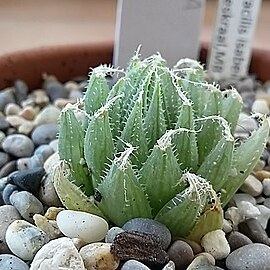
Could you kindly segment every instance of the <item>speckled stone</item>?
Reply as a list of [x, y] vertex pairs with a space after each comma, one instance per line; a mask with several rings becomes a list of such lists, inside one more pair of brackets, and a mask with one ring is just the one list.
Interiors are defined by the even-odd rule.
[[66, 237], [62, 237], [51, 241], [46, 244], [38, 251], [33, 260], [31, 264], [30, 270], [42, 270], [51, 269], [49, 270], [63, 269], [86, 270], [83, 263], [82, 259], [73, 243], [72, 239]]
[[20, 134], [14, 134], [6, 137], [2, 144], [4, 151], [16, 157], [26, 157], [31, 156], [34, 150], [34, 145], [31, 139], [24, 135]]
[[33, 222], [33, 215], [36, 214], [43, 214], [43, 206], [42, 204], [34, 195], [27, 191], [22, 191], [18, 192], [13, 192], [11, 196], [10, 197], [10, 201], [12, 205], [16, 208], [22, 217], [26, 220], [30, 222]]
[[0, 257], [0, 269], [5, 270], [29, 270], [29, 266], [23, 261], [17, 257], [13, 255], [9, 254], [1, 254]]
[[171, 242], [171, 234], [168, 228], [164, 225], [154, 220], [146, 218], [134, 218], [125, 223], [122, 228], [126, 231], [135, 231], [144, 233], [148, 233], [159, 237], [162, 246], [164, 250], [166, 250]]
[[230, 254], [229, 255], [226, 260], [226, 265], [229, 270], [269, 270], [270, 260], [270, 248], [267, 246], [263, 244], [249, 244], [237, 249]]
[[21, 219], [21, 217], [16, 208], [10, 205], [2, 205], [4, 206], [0, 206], [0, 248], [0, 254], [6, 253], [10, 253], [10, 251], [6, 243], [5, 238], [6, 231], [8, 227], [13, 221]]
[[49, 143], [56, 138], [57, 133], [58, 135], [59, 129], [59, 125], [55, 124], [42, 124], [33, 130], [33, 132], [31, 136], [32, 140], [36, 146], [37, 145], [47, 144]]
[[6, 234], [6, 242], [9, 248], [13, 254], [17, 256], [23, 260], [32, 260], [37, 251], [46, 243], [49, 241], [49, 240], [45, 233], [39, 229], [35, 226], [23, 220], [17, 220], [12, 222], [7, 229]]
[[93, 243], [85, 246], [80, 249], [79, 253], [83, 260], [85, 266], [87, 270], [95, 269], [98, 270], [114, 270], [118, 268], [119, 264], [119, 259], [118, 259], [113, 255], [110, 253], [111, 244], [107, 243]]

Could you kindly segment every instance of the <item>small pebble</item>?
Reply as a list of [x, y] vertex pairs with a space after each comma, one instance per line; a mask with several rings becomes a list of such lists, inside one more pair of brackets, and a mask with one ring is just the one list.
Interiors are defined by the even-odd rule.
[[15, 185], [11, 184], [7, 184], [4, 189], [2, 193], [2, 197], [4, 202], [6, 205], [10, 205], [11, 204], [10, 199], [11, 194], [15, 191], [18, 191], [18, 187]]
[[23, 220], [17, 220], [12, 222], [7, 229], [6, 234], [6, 242], [9, 248], [13, 254], [17, 256], [23, 260], [32, 260], [37, 251], [46, 243], [49, 241], [49, 240], [45, 233], [39, 229], [35, 226]]
[[192, 248], [185, 242], [181, 240], [178, 240], [174, 242], [173, 243], [170, 247], [167, 252], [169, 256], [170, 260], [174, 262], [177, 270], [186, 269], [190, 263], [191, 263], [194, 258], [194, 256]]
[[10, 126], [15, 128], [17, 129], [20, 125], [24, 124], [27, 120], [26, 120], [23, 118], [17, 115], [8, 115], [10, 116], [6, 116], [6, 120], [9, 124]]
[[166, 250], [171, 242], [171, 234], [168, 228], [164, 225], [154, 220], [146, 218], [134, 218], [125, 223], [122, 227], [125, 231], [135, 231], [144, 233], [148, 233], [159, 237], [162, 245], [163, 249]]
[[226, 234], [231, 232], [233, 228], [231, 227], [233, 227], [232, 222], [226, 219], [223, 219], [223, 225], [222, 229]]
[[0, 257], [0, 269], [7, 270], [29, 270], [29, 266], [23, 261], [17, 257], [13, 255], [9, 254], [1, 254]]
[[62, 110], [66, 105], [70, 103], [73, 104], [76, 102], [76, 101], [65, 98], [59, 98], [54, 101], [54, 106], [56, 106], [58, 108]]
[[41, 144], [43, 145], [39, 145], [36, 149], [35, 148], [34, 155], [41, 155], [44, 161], [46, 161], [48, 157], [52, 155], [54, 152], [53, 148], [50, 145], [46, 144]]
[[19, 158], [17, 161], [17, 168], [20, 172], [21, 171], [32, 169], [36, 169], [42, 167], [43, 167], [44, 162], [43, 157], [39, 154], [24, 158]]
[[[22, 106], [25, 107], [24, 105], [37, 105], [41, 107], [43, 107], [49, 103], [49, 98], [46, 92], [46, 91], [40, 89], [36, 89], [38, 90], [33, 91], [29, 96], [28, 102], [25, 102], [23, 105], [23, 101], [22, 104]], [[27, 101], [26, 99], [25, 101]]]
[[55, 82], [50, 82], [46, 84], [45, 89], [47, 92], [49, 96], [51, 101], [53, 101], [59, 98], [67, 98], [68, 96], [68, 92], [65, 88], [63, 84], [57, 81], [53, 81]]
[[44, 215], [47, 219], [52, 220], [56, 220], [56, 216], [62, 211], [64, 210], [64, 208], [58, 207], [49, 207]]
[[229, 270], [267, 270], [269, 269], [270, 261], [270, 248], [267, 246], [263, 244], [250, 244], [239, 248], [234, 251], [230, 254], [229, 255], [226, 260], [226, 265]]
[[4, 119], [0, 119], [0, 131], [4, 131], [8, 130], [8, 129], [10, 126], [9, 122]]
[[263, 187], [263, 192], [265, 196], [270, 196], [270, 178], [266, 178], [262, 181]]
[[241, 112], [239, 116], [238, 123], [236, 127], [235, 133], [245, 133], [249, 134], [249, 132], [251, 132], [256, 129], [257, 129], [258, 126], [256, 120], [248, 115], [248, 114]]
[[251, 109], [253, 113], [269, 114], [268, 113], [270, 112], [267, 101], [266, 101], [262, 99], [256, 99], [253, 104]]
[[17, 168], [17, 164], [16, 160], [12, 160], [10, 161], [3, 166], [0, 170], [0, 178], [7, 176], [12, 172], [16, 170]]
[[22, 189], [23, 190], [28, 191], [34, 194], [36, 194], [39, 190], [43, 176], [45, 175], [45, 171], [42, 167], [38, 167], [38, 168], [23, 170], [25, 171], [18, 171], [9, 176], [9, 182], [16, 185]]
[[243, 222], [243, 217], [238, 208], [236, 207], [229, 207], [226, 211], [224, 215], [226, 219], [231, 221], [233, 225], [233, 226], [235, 229], [242, 220]]
[[113, 227], [109, 229], [105, 237], [105, 242], [108, 243], [112, 243], [114, 239], [116, 236], [117, 235], [125, 231], [122, 228], [118, 227]]
[[195, 258], [190, 265], [185, 269], [188, 270], [221, 270], [223, 269], [216, 266], [213, 266], [211, 262], [208, 257], [209, 256], [202, 255], [200, 255], [196, 257]]
[[252, 244], [252, 241], [245, 235], [237, 231], [234, 231], [229, 234], [228, 239], [227, 237], [231, 250], [232, 251], [233, 251], [245, 245]]
[[205, 251], [211, 254], [215, 259], [219, 260], [225, 258], [229, 255], [230, 251], [230, 247], [228, 242], [226, 238], [225, 237], [225, 233], [221, 230], [216, 230], [214, 231], [209, 232], [205, 235], [204, 235], [201, 241], [201, 244]]
[[26, 220], [30, 222], [33, 222], [33, 218], [34, 214], [43, 214], [43, 206], [42, 204], [34, 195], [27, 191], [21, 191], [19, 192], [13, 192], [10, 197], [10, 201], [12, 205], [16, 208], [22, 217]]
[[18, 132], [25, 135], [29, 135], [32, 131], [34, 128], [34, 123], [31, 121], [27, 121], [27, 120], [23, 122], [18, 128]]
[[3, 112], [6, 105], [10, 103], [15, 103], [15, 97], [14, 99], [13, 89], [11, 88], [7, 88], [7, 89], [0, 91], [0, 111], [2, 111]]
[[142, 263], [136, 260], [129, 260], [125, 262], [121, 268], [121, 270], [149, 270], [151, 269]]
[[261, 195], [262, 191], [263, 191], [263, 187], [261, 182], [254, 176], [253, 175], [249, 175], [245, 180], [243, 184], [240, 188], [241, 191], [251, 195], [251, 196], [255, 197]]
[[76, 82], [72, 81], [68, 81], [64, 83], [64, 87], [68, 93], [70, 93], [74, 91], [78, 91], [79, 90], [79, 86]]
[[27, 120], [31, 121], [35, 118], [36, 114], [36, 113], [35, 109], [31, 106], [27, 106], [25, 107], [20, 111], [19, 116], [20, 116]]
[[257, 207], [260, 212], [260, 216], [259, 216], [256, 218], [262, 226], [265, 230], [266, 229], [268, 221], [270, 217], [270, 209], [267, 207], [263, 205], [257, 205]]
[[20, 80], [16, 80], [14, 83], [14, 93], [15, 99], [17, 103], [18, 104], [19, 104], [24, 100], [27, 98], [28, 91], [28, 87], [26, 83], [24, 81]]
[[48, 106], [42, 109], [36, 116], [34, 120], [34, 122], [37, 126], [45, 124], [57, 124], [58, 120], [61, 110], [58, 108], [52, 105], [48, 105]]
[[72, 91], [71, 91], [68, 97], [70, 99], [75, 101], [76, 100], [83, 98], [83, 93], [79, 90], [76, 91], [76, 90]]
[[111, 246], [111, 244], [107, 243], [93, 243], [84, 246], [80, 249], [79, 253], [83, 260], [86, 269], [89, 270], [93, 269], [100, 270], [114, 270], [118, 268], [119, 264], [119, 259], [118, 259], [110, 252]]
[[175, 270], [175, 268], [176, 270], [175, 265], [173, 261], [169, 261], [162, 269], [163, 270]]
[[62, 237], [57, 239], [52, 240], [43, 246], [36, 254], [31, 264], [30, 270], [44, 270], [48, 269], [53, 270], [67, 269], [86, 270], [82, 259], [73, 243], [72, 239], [66, 237]]
[[0, 223], [0, 254], [6, 253], [10, 253], [10, 251], [6, 243], [5, 238], [6, 231], [8, 227], [13, 221], [21, 219], [21, 217], [16, 208], [10, 205], [2, 205], [4, 206], [0, 206], [0, 218], [1, 216]]
[[6, 105], [4, 112], [6, 116], [11, 115], [18, 115], [20, 113], [21, 109], [21, 107], [15, 103], [10, 103]]
[[58, 214], [56, 218], [57, 224], [62, 233], [67, 236], [73, 238], [78, 238], [88, 243], [97, 242], [95, 241], [100, 241], [105, 238], [106, 234], [108, 230], [108, 223], [101, 217], [84, 212], [69, 210], [63, 210]]
[[270, 208], [270, 198], [266, 198], [263, 203], [263, 205], [267, 207], [268, 208]]
[[15, 135], [10, 135], [6, 137], [2, 144], [4, 151], [16, 157], [26, 157], [31, 156], [34, 150], [34, 145], [30, 138], [27, 137], [27, 136], [20, 134], [13, 134]]
[[253, 242], [258, 243], [262, 243], [268, 245], [270, 244], [270, 242], [266, 232], [258, 220], [254, 219], [249, 219], [245, 221], [240, 223], [238, 226], [239, 232], [243, 233], [245, 235], [253, 241]]
[[234, 204], [234, 206], [238, 207], [238, 204], [243, 201], [251, 203], [252, 205], [256, 205], [256, 199], [252, 196], [246, 193], [237, 193], [232, 197], [231, 202], [235, 203]]
[[258, 208], [249, 202], [247, 201], [243, 201], [238, 203], [238, 207], [240, 214], [245, 218], [243, 219], [255, 218], [259, 216], [261, 214]]
[[56, 124], [43, 124], [34, 129], [32, 134], [31, 137], [35, 145], [39, 145], [51, 143], [50, 142], [55, 139], [59, 131], [59, 126]]
[[181, 240], [187, 243], [192, 249], [194, 254], [197, 254], [203, 252], [203, 249], [201, 245], [194, 241], [187, 239], [181, 238], [176, 240]]
[[1, 152], [0, 150], [0, 168], [4, 166], [9, 160], [10, 158], [8, 154], [4, 152]]
[[55, 152], [59, 151], [58, 150], [58, 139], [54, 139], [56, 140], [52, 140], [49, 144], [49, 145], [53, 150]]
[[261, 181], [262, 181], [266, 178], [270, 178], [270, 171], [264, 170], [259, 170], [261, 171], [256, 171], [255, 174], [256, 178]]

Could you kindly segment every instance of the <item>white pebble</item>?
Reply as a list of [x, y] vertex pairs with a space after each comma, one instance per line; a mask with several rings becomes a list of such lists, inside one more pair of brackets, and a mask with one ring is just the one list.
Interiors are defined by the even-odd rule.
[[88, 243], [99, 241], [105, 238], [106, 234], [108, 230], [108, 225], [107, 221], [102, 218], [101, 217], [84, 212], [69, 210], [63, 210], [58, 214], [56, 218], [57, 224], [61, 232], [65, 235], [71, 238], [78, 238]]
[[270, 196], [270, 178], [265, 178], [262, 183], [263, 185], [263, 192], [266, 196]]
[[51, 241], [45, 245], [39, 250], [34, 258], [30, 268], [30, 270], [42, 270], [49, 269], [54, 270], [59, 269], [68, 269], [85, 270], [85, 268], [82, 259], [73, 243], [72, 239], [67, 238], [63, 237]]
[[211, 254], [216, 260], [220, 260], [225, 258], [229, 255], [230, 251], [230, 247], [223, 231], [221, 230], [217, 230], [210, 232], [203, 236], [202, 241], [201, 239], [201, 244], [205, 251]]
[[6, 242], [9, 248], [13, 254], [17, 256], [23, 260], [32, 260], [34, 256], [37, 252], [43, 245], [49, 241], [48, 237], [44, 232], [33, 225], [23, 220], [17, 220], [10, 224], [6, 232]]
[[243, 201], [238, 203], [238, 208], [240, 213], [245, 219], [254, 218], [258, 217], [260, 214], [260, 212], [258, 208], [249, 202], [247, 201]]
[[251, 111], [255, 113], [268, 114], [270, 112], [267, 101], [262, 99], [256, 99], [253, 104], [251, 110], [253, 110]]
[[260, 223], [264, 229], [266, 229], [268, 221], [270, 217], [270, 209], [267, 207], [263, 205], [257, 205], [257, 207], [260, 212], [260, 216], [259, 216], [256, 218]]
[[244, 193], [236, 193], [232, 198], [232, 200], [237, 208], [238, 206], [238, 204], [243, 201], [248, 202], [249, 202], [253, 205], [256, 205], [256, 199], [252, 196], [248, 194]]
[[249, 175], [245, 180], [243, 184], [240, 188], [241, 191], [250, 194], [250, 195], [255, 197], [260, 196], [263, 190], [263, 186], [261, 182], [254, 176], [253, 175]]
[[230, 220], [232, 223], [235, 229], [238, 225], [238, 224], [244, 220], [243, 217], [240, 212], [238, 208], [236, 207], [229, 207], [226, 211], [224, 215], [226, 219]]
[[223, 225], [222, 230], [226, 233], [230, 233], [231, 232], [233, 228], [232, 227], [232, 222], [226, 219], [223, 219]]

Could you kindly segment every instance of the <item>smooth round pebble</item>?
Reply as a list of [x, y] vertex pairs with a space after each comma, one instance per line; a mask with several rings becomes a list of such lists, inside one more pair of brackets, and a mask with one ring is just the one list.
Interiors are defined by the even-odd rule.
[[224, 216], [225, 216], [226, 219], [231, 221], [233, 225], [233, 227], [237, 227], [240, 222], [243, 221], [243, 217], [238, 208], [236, 207], [229, 207], [225, 212]]
[[18, 191], [18, 187], [15, 185], [11, 184], [7, 184], [3, 190], [2, 195], [3, 200], [6, 205], [10, 205], [11, 204], [10, 199], [11, 194], [16, 191]]
[[16, 160], [12, 160], [10, 161], [3, 166], [0, 170], [0, 178], [7, 176], [11, 173], [17, 169], [17, 164]]
[[185, 242], [181, 240], [178, 240], [174, 242], [173, 243], [169, 248], [167, 252], [171, 261], [172, 261], [175, 263], [176, 269], [183, 269], [187, 268], [194, 258], [194, 256], [192, 248]]
[[53, 240], [52, 240], [43, 246], [36, 254], [31, 264], [30, 270], [57, 270], [64, 269], [85, 270], [85, 268], [82, 259], [73, 243], [72, 239], [66, 237], [63, 237]]
[[12, 88], [8, 88], [2, 91], [0, 91], [0, 111], [2, 111], [3, 112], [6, 105], [10, 103], [15, 103], [15, 99], [13, 94], [13, 90]]
[[0, 218], [1, 216], [0, 223], [0, 254], [7, 253], [9, 253], [10, 252], [5, 240], [5, 237], [6, 231], [8, 227], [13, 221], [21, 219], [21, 217], [16, 208], [10, 205], [2, 205], [4, 206], [0, 206]]
[[9, 122], [4, 119], [0, 119], [0, 129], [1, 131], [5, 131], [8, 130], [8, 129], [10, 126]]
[[251, 111], [255, 113], [268, 114], [270, 112], [267, 101], [266, 101], [262, 99], [256, 99], [253, 104], [251, 110], [253, 110]]
[[62, 233], [67, 236], [71, 238], [78, 238], [88, 243], [97, 242], [95, 241], [100, 241], [105, 238], [108, 230], [108, 224], [106, 220], [98, 216], [94, 215], [84, 212], [69, 210], [63, 210], [58, 214], [56, 218], [57, 224]]
[[229, 246], [230, 244], [231, 251], [233, 251], [245, 245], [252, 244], [252, 241], [245, 235], [237, 231], [232, 231], [227, 238], [228, 240]]
[[136, 260], [129, 260], [125, 262], [121, 268], [121, 270], [149, 270], [151, 269], [142, 263]]
[[209, 257], [204, 255], [199, 255], [195, 257], [191, 264], [190, 264], [186, 270], [223, 270], [223, 269], [213, 265], [211, 261], [209, 261]]
[[239, 223], [238, 228], [239, 232], [243, 233], [245, 235], [250, 238], [253, 242], [258, 243], [262, 243], [268, 245], [270, 244], [270, 242], [266, 232], [258, 220], [252, 218]]
[[264, 170], [265, 169], [255, 172], [255, 177], [262, 182], [265, 178], [270, 178], [270, 171]]
[[260, 212], [260, 216], [259, 216], [256, 218], [262, 226], [265, 230], [266, 229], [270, 216], [270, 209], [267, 207], [263, 205], [257, 205], [257, 209], [258, 208]]
[[169, 261], [162, 269], [163, 270], [175, 270], [175, 268], [176, 270], [175, 265], [173, 261]]
[[58, 139], [54, 139], [56, 140], [52, 140], [49, 144], [49, 145], [53, 150], [55, 152], [59, 151], [58, 150]]
[[21, 107], [15, 103], [10, 103], [6, 105], [5, 108], [4, 112], [6, 116], [11, 115], [18, 115], [21, 110]]
[[269, 270], [270, 260], [270, 248], [263, 244], [254, 243], [256, 244], [252, 244], [246, 245], [237, 249], [230, 254], [229, 255], [226, 260], [226, 265], [229, 270]]
[[226, 234], [231, 232], [233, 228], [231, 227], [233, 227], [232, 222], [226, 219], [223, 219], [223, 225], [222, 229]]
[[241, 191], [251, 195], [251, 196], [255, 197], [260, 196], [263, 190], [263, 186], [261, 182], [254, 176], [253, 175], [249, 175], [245, 180], [241, 187], [240, 188]]
[[8, 154], [0, 151], [0, 169], [2, 167], [8, 162], [10, 158]]
[[16, 208], [22, 217], [26, 220], [30, 222], [33, 222], [33, 215], [36, 214], [43, 214], [43, 206], [42, 204], [34, 195], [27, 191], [21, 191], [19, 192], [13, 192], [10, 197], [10, 201], [12, 205]]
[[252, 196], [246, 193], [235, 193], [230, 202], [234, 204], [233, 206], [239, 207], [238, 206], [238, 204], [244, 201], [247, 202], [251, 203], [252, 205], [256, 205], [256, 199]]
[[119, 234], [125, 231], [122, 228], [118, 227], [113, 227], [109, 229], [105, 237], [105, 242], [108, 243], [112, 243], [115, 237]]
[[7, 229], [6, 234], [6, 242], [9, 248], [13, 254], [17, 256], [23, 260], [32, 260], [37, 251], [50, 240], [43, 231], [39, 229], [35, 226], [23, 220], [17, 220], [12, 222]]
[[0, 257], [0, 269], [7, 270], [29, 270], [29, 266], [23, 261], [17, 257], [13, 255], [9, 254], [1, 254]]
[[24, 100], [27, 98], [27, 94], [29, 89], [28, 88], [27, 84], [24, 81], [20, 80], [15, 80], [14, 85], [14, 94], [16, 102], [19, 104]]
[[39, 190], [43, 176], [45, 175], [45, 169], [41, 167], [37, 167], [39, 168], [28, 169], [23, 171], [19, 171], [12, 173], [9, 177], [9, 182], [17, 186], [23, 190], [28, 191], [34, 194], [36, 194]]
[[247, 201], [243, 201], [238, 203], [238, 208], [240, 213], [245, 219], [254, 218], [258, 217], [261, 214], [258, 208], [249, 202]]
[[227, 257], [230, 252], [230, 247], [228, 242], [223, 231], [218, 229], [219, 230], [212, 231], [203, 236], [202, 241], [201, 239], [201, 244], [205, 251], [211, 254], [216, 260], [220, 260]]
[[57, 124], [58, 120], [61, 110], [58, 108], [52, 105], [48, 105], [39, 112], [36, 116], [34, 120], [35, 125], [39, 126], [45, 124]]
[[58, 163], [60, 160], [60, 158], [58, 152], [56, 152], [50, 156], [44, 163], [44, 168], [47, 174], [48, 173], [49, 173], [54, 165]]
[[44, 161], [55, 152], [51, 146], [47, 144], [44, 144], [40, 145], [35, 149], [34, 154], [35, 155], [41, 155]]
[[122, 227], [125, 231], [134, 231], [151, 234], [159, 237], [162, 246], [165, 251], [171, 243], [171, 234], [168, 228], [164, 225], [152, 219], [144, 218], [134, 218], [125, 223]]
[[56, 138], [57, 133], [58, 135], [59, 129], [59, 125], [55, 124], [42, 124], [33, 130], [33, 132], [31, 136], [32, 140], [36, 146], [37, 145], [47, 144], [49, 143]]
[[80, 249], [79, 253], [81, 256], [83, 260], [85, 267], [90, 270], [93, 269], [100, 270], [104, 269], [109, 270], [114, 270], [118, 268], [119, 264], [119, 259], [114, 256], [110, 251], [111, 247], [111, 243], [93, 243], [84, 246]]
[[6, 137], [2, 144], [4, 151], [16, 157], [26, 157], [31, 156], [34, 150], [34, 145], [31, 139], [28, 137], [24, 135], [20, 134], [14, 134]]
[[65, 88], [63, 84], [57, 81], [53, 81], [45, 84], [45, 89], [47, 92], [51, 100], [54, 101], [55, 99], [62, 98], [67, 98], [68, 96], [68, 92]]
[[262, 181], [263, 187], [263, 191], [264, 195], [268, 196], [269, 198], [270, 194], [270, 178], [266, 178]]
[[23, 108], [19, 114], [19, 116], [20, 116], [27, 120], [31, 120], [29, 121], [33, 120], [36, 115], [37, 112], [36, 111], [32, 106], [27, 106]]
[[20, 171], [31, 169], [35, 169], [38, 168], [43, 167], [44, 162], [43, 157], [39, 154], [29, 157], [23, 158], [18, 159], [17, 162], [17, 169]]

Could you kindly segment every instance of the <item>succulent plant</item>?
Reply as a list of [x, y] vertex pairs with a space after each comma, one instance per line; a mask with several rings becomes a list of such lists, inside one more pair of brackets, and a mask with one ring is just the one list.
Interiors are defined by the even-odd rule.
[[[68, 105], [62, 112], [60, 118], [59, 153], [61, 162], [54, 169], [54, 185], [63, 204], [70, 209], [86, 211], [105, 217], [113, 223], [120, 226], [130, 219], [137, 217], [153, 218], [169, 227], [174, 236], [186, 237], [198, 241], [203, 234], [222, 227], [223, 218], [221, 206], [225, 206], [252, 170], [262, 153], [269, 131], [268, 122], [264, 116], [257, 115], [258, 129], [240, 145], [233, 135], [242, 105], [241, 97], [235, 89], [220, 91], [217, 85], [206, 83], [203, 67], [196, 61], [188, 59], [180, 60], [173, 69], [168, 68], [164, 59], [158, 53], [142, 61], [137, 52], [131, 59], [126, 71], [119, 70], [104, 66], [100, 66], [92, 70], [84, 98], [75, 105]], [[107, 76], [113, 74], [117, 81], [110, 89]]]

